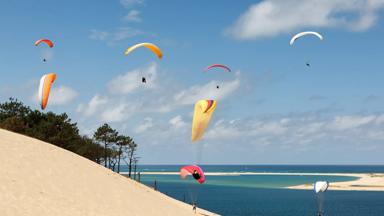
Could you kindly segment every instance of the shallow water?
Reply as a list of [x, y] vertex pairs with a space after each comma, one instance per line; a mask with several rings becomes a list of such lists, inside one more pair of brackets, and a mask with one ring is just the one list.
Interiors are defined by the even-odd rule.
[[[309, 165], [198, 165], [206, 172], [288, 172], [309, 173], [307, 172], [316, 173], [368, 173], [377, 172], [384, 173], [384, 165], [379, 165], [375, 166], [369, 165]], [[161, 172], [169, 172], [178, 171], [182, 165], [141, 165], [137, 168], [141, 171], [154, 172], [158, 171]], [[126, 170], [126, 166], [122, 168]]]
[[[155, 179], [157, 182], [157, 186], [159, 190], [175, 198], [189, 203], [193, 200], [197, 200], [199, 207], [224, 215], [291, 216], [302, 216], [315, 215], [317, 208], [316, 199], [312, 190], [299, 190], [283, 189], [287, 186], [302, 184], [310, 184], [317, 180], [327, 180], [331, 182], [340, 181], [353, 180], [355, 177], [333, 176], [269, 175], [220, 176], [207, 176], [206, 184], [200, 185], [196, 184], [193, 179], [182, 180], [178, 175], [141, 175], [141, 181], [148, 185], [153, 186]], [[325, 200], [324, 207], [325, 215], [340, 216], [380, 216], [384, 215], [384, 192], [331, 191], [327, 191], [325, 195]], [[334, 172], [341, 173], [355, 173], [384, 172], [384, 166], [265, 166], [203, 166], [203, 170], [211, 172], [303, 172], [330, 173]], [[178, 170], [180, 166], [144, 166], [139, 169], [142, 171], [162, 171], [173, 172]]]
[[[204, 188], [208, 185], [216, 186], [235, 187], [258, 188], [272, 188], [277, 189], [290, 186], [305, 184], [310, 184], [316, 181], [324, 180], [332, 182], [344, 181], [348, 181], [358, 179], [354, 177], [338, 176], [311, 176], [305, 175], [301, 176], [295, 175], [241, 175], [239, 176], [206, 176], [206, 182], [199, 187]], [[189, 184], [196, 184], [192, 177], [185, 180], [180, 178], [179, 175], [145, 175], [141, 175], [141, 181], [150, 184], [156, 180], [158, 184], [162, 183]]]

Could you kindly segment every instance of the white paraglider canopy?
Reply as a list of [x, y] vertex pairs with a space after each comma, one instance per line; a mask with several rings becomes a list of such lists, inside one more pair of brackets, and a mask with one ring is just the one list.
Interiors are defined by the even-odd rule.
[[314, 189], [315, 193], [318, 193], [327, 191], [327, 190], [329, 186], [329, 182], [327, 181], [318, 181], [314, 183]]
[[323, 36], [320, 33], [312, 31], [304, 31], [306, 32], [301, 32], [293, 36], [290, 41], [290, 45], [293, 45], [295, 41], [301, 37], [308, 35], [313, 35], [317, 36], [320, 40], [323, 40]]

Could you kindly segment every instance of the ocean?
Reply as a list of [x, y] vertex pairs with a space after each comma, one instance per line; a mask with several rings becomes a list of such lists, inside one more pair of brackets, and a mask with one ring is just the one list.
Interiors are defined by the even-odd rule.
[[[326, 173], [367, 173], [379, 172], [384, 173], [384, 166], [322, 166], [310, 165], [306, 166], [300, 165], [263, 165], [259, 166], [251, 165], [201, 165], [202, 169], [207, 172], [236, 173], [240, 172], [295, 173], [324, 173], [326, 174], [317, 176], [295, 175], [230, 175], [206, 176], [206, 182], [200, 186], [191, 178], [185, 180], [176, 175], [141, 175], [141, 182], [153, 187], [155, 180], [158, 190], [176, 199], [189, 203], [196, 201], [199, 207], [222, 215], [239, 216], [253, 215], [258, 216], [307, 216], [316, 215], [317, 207], [315, 195], [312, 190], [296, 190], [288, 189], [284, 187], [302, 184], [310, 184], [319, 180], [325, 180], [331, 182], [354, 180], [356, 177], [334, 176], [327, 176]], [[384, 192], [340, 191], [327, 191], [324, 195], [324, 211], [326, 216], [384, 216]], [[141, 172], [177, 172], [182, 165], [140, 165], [137, 170]], [[126, 172], [126, 166], [122, 169]]]

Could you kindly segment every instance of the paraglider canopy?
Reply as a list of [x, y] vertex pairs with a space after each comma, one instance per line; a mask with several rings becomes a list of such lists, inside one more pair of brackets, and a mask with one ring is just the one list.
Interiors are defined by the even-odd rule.
[[35, 46], [39, 46], [41, 42], [42, 43], [44, 43], [47, 44], [51, 49], [54, 45], [53, 42], [51, 40], [47, 39], [39, 39], [41, 40], [37, 40], [35, 43]]
[[201, 184], [205, 182], [205, 176], [203, 171], [199, 166], [195, 165], [191, 165], [189, 166], [185, 166], [180, 169], [180, 175], [183, 179], [187, 178], [188, 175], [192, 175], [194, 178], [195, 179]]
[[140, 43], [135, 45], [134, 45], [130, 47], [126, 50], [124, 54], [127, 55], [136, 49], [140, 47], [145, 47], [150, 50], [155, 54], [156, 54], [159, 59], [161, 59], [163, 55], [160, 49], [160, 48], [155, 45], [151, 43]]
[[312, 35], [316, 36], [321, 40], [323, 40], [323, 36], [320, 33], [312, 31], [308, 31], [304, 32], [301, 32], [293, 36], [290, 41], [290, 45], [293, 45], [296, 40], [304, 36], [308, 35]]
[[199, 101], [195, 103], [194, 113], [192, 125], [192, 133], [191, 140], [194, 141], [198, 141], [203, 135], [212, 117], [214, 111], [215, 111], [217, 101], [213, 100], [199, 100]]
[[314, 183], [314, 189], [315, 193], [318, 193], [327, 191], [327, 190], [329, 186], [329, 182], [327, 181], [318, 181]]
[[56, 74], [54, 73], [49, 73], [51, 74], [47, 74], [41, 77], [40, 82], [38, 95], [39, 99], [39, 102], [41, 106], [41, 109], [45, 109], [47, 105], [49, 96], [51, 90], [51, 86], [55, 80], [56, 78]]
[[212, 65], [211, 65], [205, 68], [204, 71], [206, 72], [213, 68], [220, 68], [224, 69], [229, 72], [231, 72], [231, 69], [229, 67], [222, 64], [214, 64]]

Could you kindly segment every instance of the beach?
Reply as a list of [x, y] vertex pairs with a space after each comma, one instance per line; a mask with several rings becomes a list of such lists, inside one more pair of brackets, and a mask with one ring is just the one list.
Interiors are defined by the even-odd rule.
[[[358, 177], [358, 179], [352, 181], [338, 182], [330, 182], [330, 184], [328, 190], [334, 190], [357, 191], [384, 191], [384, 173], [361, 174], [340, 174], [339, 172], [338, 176], [349, 176]], [[303, 184], [305, 185], [300, 185], [288, 187], [287, 188], [291, 189], [295, 189], [312, 190], [313, 188], [313, 184]]]
[[135, 181], [129, 179], [78, 155], [45, 142], [4, 130], [0, 130], [0, 208], [2, 216], [15, 216], [19, 215], [38, 216], [66, 215], [71, 216], [82, 215], [102, 216], [135, 215], [139, 216], [146, 215], [216, 215], [202, 209], [197, 209], [197, 214], [193, 213], [191, 205], [176, 200]]

